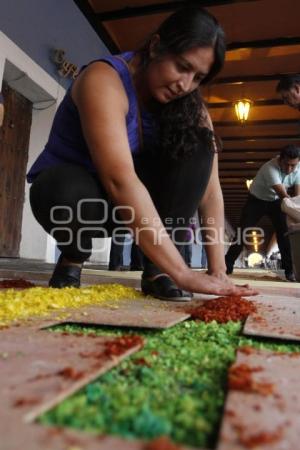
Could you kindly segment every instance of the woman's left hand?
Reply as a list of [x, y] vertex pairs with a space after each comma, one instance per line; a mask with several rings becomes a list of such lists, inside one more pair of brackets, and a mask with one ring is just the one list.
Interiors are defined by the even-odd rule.
[[241, 285], [235, 285], [232, 281], [227, 275], [224, 270], [218, 270], [216, 271], [207, 271], [208, 274], [217, 278], [224, 283], [228, 285], [228, 287], [232, 287], [237, 286], [239, 287], [250, 288], [249, 284]]

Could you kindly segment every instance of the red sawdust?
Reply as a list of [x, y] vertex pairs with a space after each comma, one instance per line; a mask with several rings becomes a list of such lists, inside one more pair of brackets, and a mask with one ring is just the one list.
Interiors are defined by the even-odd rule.
[[118, 356], [124, 353], [125, 351], [137, 346], [142, 346], [144, 342], [142, 338], [141, 337], [136, 335], [131, 335], [133, 336], [127, 335], [129, 336], [124, 336], [115, 338], [112, 340], [105, 343], [105, 349], [104, 354], [107, 356]]
[[169, 438], [165, 436], [161, 436], [146, 444], [143, 448], [143, 450], [178, 450], [182, 449], [182, 447], [172, 442]]
[[184, 311], [190, 314], [193, 319], [199, 319], [207, 323], [214, 320], [220, 323], [226, 323], [229, 321], [238, 321], [245, 320], [250, 313], [256, 313], [256, 307], [253, 302], [237, 296], [227, 296], [225, 297], [219, 297], [215, 299], [206, 301], [200, 306], [185, 307]]
[[259, 315], [255, 315], [251, 317], [253, 318], [253, 320], [261, 326], [265, 326], [269, 324], [268, 323], [266, 319], [266, 318], [263, 317]]
[[133, 363], [136, 365], [146, 366], [150, 368], [151, 366], [151, 364], [144, 358], [137, 358], [133, 360]]
[[34, 287], [35, 285], [35, 284], [29, 281], [22, 279], [5, 279], [0, 281], [0, 288], [6, 288], [4, 289], [13, 288], [27, 288]]
[[247, 448], [255, 448], [255, 447], [276, 442], [282, 439], [283, 435], [283, 430], [280, 428], [274, 431], [263, 431], [252, 434], [249, 434], [249, 430], [242, 427], [236, 427], [238, 434], [238, 438], [241, 444]]
[[244, 346], [237, 349], [240, 350], [238, 351], [247, 355], [253, 354], [254, 353], [258, 351], [254, 348], [249, 346]]
[[77, 380], [83, 377], [84, 376], [84, 372], [80, 371], [76, 371], [73, 367], [66, 367], [56, 373], [58, 375], [68, 379]]
[[40, 401], [40, 399], [39, 398], [31, 397], [33, 398], [24, 397], [16, 399], [13, 405], [14, 407], [18, 407], [34, 405], [38, 404]]
[[247, 392], [254, 392], [265, 396], [273, 394], [274, 387], [272, 383], [261, 382], [257, 382], [253, 380], [252, 375], [255, 372], [259, 372], [263, 370], [261, 367], [251, 367], [246, 364], [241, 364], [239, 365], [235, 365], [229, 369], [229, 373], [228, 384], [230, 389], [242, 391]]

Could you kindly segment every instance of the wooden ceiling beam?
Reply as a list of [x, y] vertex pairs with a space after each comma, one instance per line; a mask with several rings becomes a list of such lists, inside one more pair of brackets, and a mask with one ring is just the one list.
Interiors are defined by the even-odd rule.
[[238, 163], [244, 163], [248, 160], [250, 160], [257, 163], [264, 164], [265, 161], [269, 161], [271, 159], [276, 155], [274, 154], [270, 154], [270, 156], [266, 156], [260, 157], [260, 156], [256, 154], [256, 155], [251, 154], [249, 155], [240, 155], [237, 159], [236, 154], [232, 154], [230, 153], [226, 159], [225, 155], [226, 156], [225, 154], [221, 155], [221, 158], [219, 155], [219, 164], [223, 163], [223, 162], [227, 163], [231, 162]]
[[283, 37], [267, 39], [260, 40], [246, 41], [236, 42], [232, 42], [227, 45], [227, 50], [234, 50], [247, 48], [252, 49], [264, 48], [284, 46], [300, 45], [300, 39], [299, 35], [294, 37]]
[[179, 0], [177, 1], [170, 1], [166, 3], [156, 3], [148, 5], [131, 7], [129, 6], [116, 10], [112, 10], [103, 12], [95, 13], [96, 17], [102, 22], [107, 21], [111, 21], [123, 19], [163, 13], [167, 12], [171, 12], [175, 10], [188, 4], [198, 5], [202, 7], [210, 7], [222, 5], [229, 5], [238, 3], [253, 2], [257, 0], [208, 0], [194, 1], [190, 0], [184, 1]]
[[249, 155], [249, 157], [254, 154], [257, 156], [267, 154], [265, 155], [270, 155], [279, 151], [280, 151], [280, 148], [272, 148], [266, 147], [268, 148], [230, 148], [226, 149], [224, 148], [219, 154], [220, 156], [224, 155], [228, 155], [232, 153], [234, 154], [239, 153], [242, 155]]
[[248, 190], [245, 183], [245, 181], [243, 178], [243, 182], [238, 183], [240, 184], [235, 184], [231, 185], [225, 182], [226, 183], [223, 183], [224, 177], [223, 179], [221, 178], [220, 180], [222, 188], [222, 190], [226, 191], [228, 193], [236, 192], [236, 188], [238, 187], [239, 189], [239, 193], [244, 193], [248, 192]]
[[214, 79], [211, 83], [212, 84], [237, 84], [249, 82], [258, 82], [275, 81], [279, 80], [282, 75], [285, 75], [283, 74], [273, 74], [269, 75], [248, 75], [244, 76], [240, 75], [235, 76], [231, 76], [219, 78]]
[[[280, 99], [263, 99], [261, 100], [257, 100], [252, 103], [252, 107], [269, 106], [274, 106], [283, 105], [283, 101]], [[234, 106], [234, 102], [226, 101], [228, 102], [211, 102], [206, 105], [210, 108], [233, 108]]]
[[244, 176], [244, 183], [248, 178], [252, 178], [257, 174], [257, 170], [252, 171], [242, 170], [239, 171], [238, 169], [233, 169], [229, 170], [220, 170], [219, 172], [219, 176], [221, 177], [227, 175], [234, 176], [241, 173], [243, 171], [242, 176]]
[[229, 189], [234, 188], [238, 185], [243, 185], [246, 191], [246, 186], [244, 177], [234, 177], [234, 178], [226, 176], [220, 177], [221, 184], [222, 183], [224, 183], [224, 187], [229, 188]]
[[[280, 125], [288, 124], [292, 124], [299, 125], [300, 122], [299, 119], [269, 119], [265, 120], [247, 120], [244, 124], [243, 122], [243, 127], [256, 126]], [[240, 123], [236, 120], [234, 121], [214, 121], [213, 123], [215, 127], [223, 127], [240, 126]]]
[[244, 164], [253, 165], [253, 163], [258, 164], [260, 167], [265, 161], [269, 161], [269, 159], [268, 158], [262, 159], [253, 158], [249, 157], [248, 159], [251, 159], [251, 164], [247, 163], [247, 158], [245, 159], [236, 159], [232, 158], [228, 159], [219, 159], [219, 166], [223, 165], [224, 164], [232, 164], [230, 163], [239, 164]]
[[86, 18], [96, 33], [111, 53], [120, 53], [121, 51], [118, 46], [104, 27], [87, 0], [74, 0], [75, 3], [80, 10]]
[[300, 142], [300, 134], [295, 134], [293, 135], [267, 135], [239, 136], [230, 136], [222, 137], [223, 142], [224, 141], [258, 141], [262, 140], [262, 141], [266, 140], [295, 141], [299, 140]]
[[256, 171], [256, 172], [261, 168], [262, 164], [262, 163], [247, 164], [243, 163], [229, 162], [227, 162], [223, 164], [219, 164], [219, 172], [225, 171], [240, 170], [243, 172], [251, 172]]

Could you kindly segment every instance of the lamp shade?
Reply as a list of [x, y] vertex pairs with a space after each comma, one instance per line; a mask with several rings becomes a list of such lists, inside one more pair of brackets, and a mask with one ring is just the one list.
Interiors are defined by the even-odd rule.
[[247, 99], [239, 99], [241, 100], [237, 100], [234, 104], [236, 114], [238, 119], [241, 123], [245, 122], [248, 118], [250, 110], [252, 104], [251, 100]]
[[253, 181], [253, 179], [246, 179], [246, 185], [249, 191], [251, 185]]

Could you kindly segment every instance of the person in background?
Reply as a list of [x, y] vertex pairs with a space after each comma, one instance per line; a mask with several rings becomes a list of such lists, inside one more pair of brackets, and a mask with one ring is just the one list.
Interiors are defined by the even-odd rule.
[[276, 88], [276, 90], [281, 96], [284, 103], [293, 108], [300, 110], [300, 74], [292, 74], [288, 75], [283, 75], [280, 80]]
[[218, 175], [218, 156], [212, 123], [201, 96], [200, 85], [210, 82], [223, 66], [225, 51], [224, 33], [217, 21], [210, 13], [196, 6], [187, 6], [170, 15], [138, 50], [101, 58], [84, 67], [68, 91], [57, 111], [46, 147], [28, 172], [28, 181], [33, 183], [30, 192], [31, 207], [36, 218], [46, 231], [54, 236], [62, 253], [49, 283], [51, 287], [79, 286], [82, 263], [92, 254], [92, 237], [102, 237], [114, 232], [121, 219], [133, 234], [145, 257], [145, 266], [141, 282], [142, 291], [157, 298], [178, 301], [189, 301], [193, 292], [223, 295], [251, 295], [256, 293], [247, 286], [235, 286], [226, 275], [223, 244], [221, 239], [208, 248], [208, 274], [196, 273], [186, 265], [172, 240], [184, 242], [185, 231], [182, 223], [187, 225], [199, 207], [205, 224], [214, 217], [214, 230], [207, 230], [207, 236], [224, 229], [224, 206]]
[[[113, 239], [111, 244], [109, 260], [109, 265], [108, 270], [114, 271], [127, 270], [124, 266], [124, 245], [126, 245], [126, 236], [120, 236], [117, 236], [117, 240]], [[131, 244], [130, 255], [130, 260], [129, 271], [140, 271], [144, 270], [143, 255], [141, 251], [133, 240]]]
[[[287, 231], [286, 216], [281, 210], [281, 200], [289, 196], [288, 189], [293, 187], [295, 196], [300, 194], [300, 148], [294, 145], [290, 145], [282, 149], [280, 155], [267, 162], [260, 168], [251, 185], [248, 199], [243, 209], [240, 224], [241, 236], [246, 228], [255, 227], [259, 220], [264, 216], [269, 217], [275, 230], [282, 261], [282, 266], [285, 272], [286, 279], [289, 281], [296, 281], [293, 272], [290, 246], [288, 238], [285, 234]], [[242, 251], [243, 245], [242, 240], [230, 246], [225, 258], [228, 275], [233, 272], [234, 263]]]

